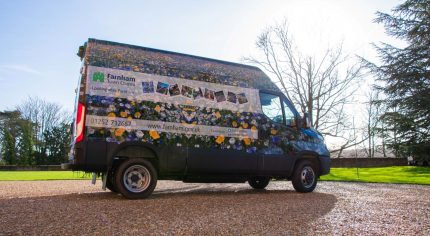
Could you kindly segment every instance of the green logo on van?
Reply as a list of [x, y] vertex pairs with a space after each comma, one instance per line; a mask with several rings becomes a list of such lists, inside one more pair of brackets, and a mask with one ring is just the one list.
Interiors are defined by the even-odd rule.
[[93, 75], [93, 81], [95, 82], [99, 81], [97, 82], [104, 82], [104, 73], [100, 72], [95, 72]]

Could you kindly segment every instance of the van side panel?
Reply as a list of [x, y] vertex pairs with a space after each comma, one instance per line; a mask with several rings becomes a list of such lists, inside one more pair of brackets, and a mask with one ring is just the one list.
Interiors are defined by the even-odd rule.
[[249, 175], [257, 173], [258, 169], [258, 155], [255, 153], [247, 153], [242, 151], [234, 150], [206, 149], [208, 148], [190, 148], [188, 157], [187, 162], [187, 174], [195, 174], [199, 175], [210, 174], [245, 175]]
[[259, 170], [261, 175], [267, 175], [276, 176], [287, 177], [291, 175], [291, 171], [294, 164], [294, 156], [290, 154], [260, 154], [260, 159], [261, 161], [259, 166], [260, 166]]

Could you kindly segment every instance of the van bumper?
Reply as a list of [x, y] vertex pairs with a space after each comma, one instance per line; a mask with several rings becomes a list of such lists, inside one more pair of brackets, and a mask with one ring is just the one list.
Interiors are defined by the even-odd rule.
[[320, 168], [320, 177], [321, 175], [325, 175], [329, 173], [330, 173], [330, 169], [331, 161], [330, 156], [319, 156]]

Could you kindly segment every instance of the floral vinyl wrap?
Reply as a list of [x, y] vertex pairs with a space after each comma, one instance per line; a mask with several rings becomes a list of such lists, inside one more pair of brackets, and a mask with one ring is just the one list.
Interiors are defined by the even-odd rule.
[[167, 76], [185, 79], [202, 81], [248, 88], [256, 88], [281, 92], [279, 89], [261, 70], [255, 67], [193, 56], [147, 48], [93, 39], [89, 39], [85, 59], [85, 63], [89, 65], [137, 72]]
[[[158, 145], [162, 144], [199, 147], [242, 150], [251, 153], [259, 151], [266, 153], [275, 153], [279, 154], [292, 151], [296, 148], [302, 148], [310, 141], [318, 143], [320, 139], [315, 139], [291, 129], [276, 124], [267, 119], [263, 114], [244, 112], [234, 112], [227, 110], [221, 110], [165, 103], [158, 103], [147, 101], [137, 102], [119, 98], [95, 96], [87, 96], [88, 114], [93, 115], [112, 117], [118, 117], [130, 119], [140, 119], [213, 126], [219, 126], [245, 129], [258, 130], [259, 139], [253, 139], [248, 137], [236, 138], [220, 136], [208, 136], [189, 134], [180, 134], [165, 132], [159, 132], [152, 130], [134, 130], [121, 127], [116, 129], [88, 127], [86, 132], [88, 138], [98, 140], [103, 139], [109, 142], [140, 141]], [[296, 143], [296, 140], [302, 140], [307, 142], [302, 142]]]
[[[322, 153], [326, 151], [322, 138], [314, 133], [299, 132], [297, 129], [277, 124], [268, 119], [264, 114], [252, 112], [236, 112], [228, 110], [150, 101], [139, 101], [116, 97], [107, 97], [96, 95], [86, 95], [84, 99], [87, 106], [87, 115], [92, 115], [113, 118], [124, 118], [130, 120], [149, 120], [210, 126], [229, 127], [240, 129], [249, 129], [258, 133], [258, 140], [245, 136], [237, 138], [231, 137], [175, 133], [169, 132], [158, 132], [154, 130], [138, 130], [127, 127], [109, 128], [86, 127], [86, 137], [95, 140], [105, 140], [109, 142], [139, 141], [156, 145], [188, 146], [198, 148], [210, 148], [239, 150], [250, 153], [282, 154], [307, 148]], [[84, 64], [94, 66], [166, 76], [190, 80], [195, 80], [247, 88], [258, 88], [277, 92], [281, 92], [261, 70], [257, 68], [180, 54], [162, 52], [156, 50], [98, 40], [90, 39], [86, 48]]]

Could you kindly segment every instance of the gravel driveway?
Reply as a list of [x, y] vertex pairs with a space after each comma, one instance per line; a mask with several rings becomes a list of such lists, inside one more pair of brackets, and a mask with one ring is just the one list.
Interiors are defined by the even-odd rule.
[[87, 181], [0, 181], [0, 234], [71, 235], [93, 234], [97, 235], [148, 234], [176, 235], [181, 234], [187, 235], [256, 234], [285, 235], [305, 234], [316, 235], [326, 234], [395, 235], [430, 235], [430, 186], [331, 182], [320, 182], [314, 193], [301, 194], [294, 191], [290, 182], [272, 182], [265, 191], [254, 191], [246, 184], [189, 184], [171, 181], [159, 181], [157, 188], [152, 196], [145, 200], [127, 200], [116, 194], [100, 190], [100, 182], [94, 186]]

